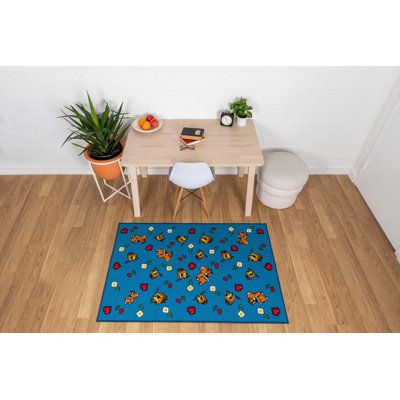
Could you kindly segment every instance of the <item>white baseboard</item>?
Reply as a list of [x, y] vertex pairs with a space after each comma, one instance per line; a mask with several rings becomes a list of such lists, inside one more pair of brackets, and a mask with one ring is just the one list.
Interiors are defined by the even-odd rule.
[[358, 176], [357, 176], [358, 174], [354, 171], [353, 166], [351, 169], [350, 167], [349, 174], [348, 172], [349, 177], [354, 184], [356, 184], [356, 183]]
[[[88, 166], [0, 166], [0, 175], [78, 175], [90, 174], [91, 172]], [[335, 167], [329, 166], [330, 167], [320, 166], [310, 167], [310, 173], [314, 175], [321, 174], [333, 174], [346, 175], [351, 173], [348, 167], [340, 166]], [[216, 174], [237, 174], [237, 168], [229, 167], [223, 168], [216, 168]], [[151, 175], [166, 175], [168, 172], [168, 168], [149, 168], [148, 173]]]
[[400, 248], [398, 248], [395, 252], [396, 257], [399, 263], [400, 263]]
[[7, 166], [0, 166], [0, 175], [83, 175], [91, 173], [89, 167], [75, 166], [18, 166], [9, 167]]

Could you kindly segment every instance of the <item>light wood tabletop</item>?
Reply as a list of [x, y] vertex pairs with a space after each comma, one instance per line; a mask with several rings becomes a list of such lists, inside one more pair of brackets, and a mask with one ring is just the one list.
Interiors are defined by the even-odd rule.
[[[122, 165], [129, 168], [131, 179], [134, 215], [140, 218], [140, 202], [137, 178], [137, 167], [141, 168], [142, 176], [147, 178], [147, 167], [171, 167], [177, 162], [205, 162], [213, 167], [239, 167], [239, 176], [243, 176], [244, 168], [248, 168], [245, 210], [246, 217], [251, 215], [256, 167], [262, 166], [264, 162], [253, 121], [249, 119], [245, 127], [239, 127], [235, 125], [231, 127], [222, 127], [217, 119], [165, 119], [161, 129], [152, 133], [138, 133], [130, 126], [122, 160]], [[179, 137], [183, 127], [205, 128], [205, 142], [197, 145], [195, 150], [180, 150], [181, 143]]]

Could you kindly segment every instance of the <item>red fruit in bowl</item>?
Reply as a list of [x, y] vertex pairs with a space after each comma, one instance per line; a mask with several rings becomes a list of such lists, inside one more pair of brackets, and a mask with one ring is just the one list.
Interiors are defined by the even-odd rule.
[[217, 312], [220, 316], [222, 313], [222, 309], [218, 309]]
[[172, 283], [168, 283], [167, 287], [168, 285], [168, 288], [172, 288]]
[[124, 308], [120, 308], [119, 310], [119, 314], [123, 314], [124, 312]]
[[146, 291], [148, 289], [148, 285], [147, 283], [143, 283], [140, 285], [140, 289], [143, 291]]
[[128, 230], [127, 228], [123, 228], [122, 230], [121, 228], [121, 233], [125, 234], [129, 231]]
[[195, 228], [190, 228], [192, 229], [189, 229], [188, 233], [193, 234], [196, 232]]
[[187, 306], [187, 311], [190, 315], [194, 315], [196, 312], [196, 308], [193, 306], [189, 306], [188, 308]]
[[271, 311], [274, 316], [278, 316], [280, 313], [280, 309], [277, 307], [273, 307], [272, 306]]
[[273, 292], [275, 291], [275, 289], [272, 285], [272, 287], [270, 287], [270, 291]]
[[238, 249], [239, 248], [235, 245], [232, 245], [231, 247], [231, 251], [237, 251]]
[[235, 284], [235, 290], [239, 292], [243, 289], [243, 285], [241, 284]]
[[113, 265], [113, 269], [116, 270], [118, 270], [121, 266], [122, 265], [118, 262], [115, 262]]
[[153, 249], [153, 246], [150, 244], [146, 246], [145, 249], [145, 250], [150, 251]]
[[149, 114], [147, 115], [146, 116], [146, 121], [150, 122], [154, 119], [154, 115], [150, 114]]
[[264, 232], [265, 231], [261, 229], [257, 229], [256, 233], [257, 231], [257, 234], [263, 234]]
[[192, 262], [190, 264], [189, 262], [188, 268], [192, 270], [196, 268], [196, 264]]
[[111, 306], [104, 306], [103, 308], [103, 312], [106, 314], [110, 314], [112, 309]]
[[150, 122], [151, 126], [154, 128], [158, 127], [159, 123], [157, 119], [152, 119]]
[[268, 264], [265, 264], [264, 268], [265, 266], [265, 270], [266, 269], [269, 271], [273, 270], [272, 269], [272, 265], [270, 263], [266, 263]]

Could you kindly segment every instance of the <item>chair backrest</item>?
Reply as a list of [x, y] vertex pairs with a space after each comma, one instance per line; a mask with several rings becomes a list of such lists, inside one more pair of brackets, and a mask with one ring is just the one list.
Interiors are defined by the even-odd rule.
[[200, 162], [198, 163], [192, 163], [176, 162], [173, 167], [170, 175], [169, 180], [179, 186], [188, 189], [197, 189], [207, 185], [213, 181], [214, 179], [212, 171], [208, 164]]

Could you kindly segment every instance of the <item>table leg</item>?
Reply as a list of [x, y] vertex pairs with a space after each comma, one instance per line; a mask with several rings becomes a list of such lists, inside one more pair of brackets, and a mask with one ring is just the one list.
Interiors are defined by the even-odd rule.
[[238, 175], [239, 177], [243, 177], [244, 175], [244, 167], [238, 167]]
[[147, 167], [140, 167], [140, 171], [141, 171], [142, 178], [147, 178]]
[[139, 193], [138, 184], [137, 171], [136, 166], [130, 166], [129, 168], [129, 172], [131, 179], [131, 185], [132, 199], [134, 215], [136, 217], [140, 217], [141, 212], [140, 211], [140, 204]]
[[252, 208], [253, 197], [254, 187], [255, 173], [256, 167], [254, 166], [249, 166], [248, 170], [247, 185], [246, 195], [245, 212], [245, 216], [251, 216]]

